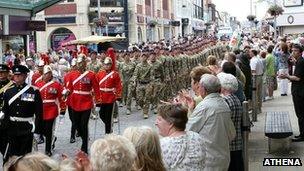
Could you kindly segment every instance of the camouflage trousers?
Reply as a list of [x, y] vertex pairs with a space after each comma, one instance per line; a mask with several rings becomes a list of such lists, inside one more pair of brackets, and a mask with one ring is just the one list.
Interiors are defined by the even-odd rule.
[[128, 85], [127, 86], [127, 92], [126, 105], [127, 109], [131, 110], [131, 105], [133, 96], [136, 100], [137, 99], [136, 96], [136, 86], [134, 82], [130, 81]]
[[128, 81], [124, 81], [122, 82], [123, 86], [122, 93], [122, 101], [126, 106], [127, 104], [128, 96], [128, 92], [130, 83], [129, 79]]
[[163, 95], [161, 100], [168, 101], [172, 96], [172, 91], [173, 93], [172, 86], [172, 82], [170, 80], [166, 80], [168, 81], [165, 81], [163, 85], [162, 90]]
[[164, 100], [164, 92], [163, 83], [162, 85], [161, 80], [157, 80], [159, 81], [154, 81], [151, 83], [152, 91], [151, 102], [153, 107], [157, 107], [157, 104], [158, 106], [160, 100]]
[[150, 104], [151, 104], [152, 87], [151, 84], [138, 84], [136, 88], [136, 91], [137, 103], [142, 109], [143, 110], [143, 114], [148, 114]]

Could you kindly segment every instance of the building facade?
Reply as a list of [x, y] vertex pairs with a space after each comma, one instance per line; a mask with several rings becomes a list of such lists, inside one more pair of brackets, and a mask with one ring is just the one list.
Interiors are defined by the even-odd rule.
[[45, 31], [45, 21], [35, 21], [33, 17], [35, 14], [42, 10], [59, 2], [61, 0], [38, 0], [29, 2], [24, 0], [14, 1], [6, 0], [2, 0], [0, 3], [0, 54], [1, 58], [4, 54], [9, 54], [13, 52], [18, 53], [23, 53], [24, 55], [28, 55], [30, 50], [31, 44], [31, 38], [32, 32], [37, 31]]
[[149, 41], [158, 41], [163, 39], [167, 40], [171, 38], [174, 33], [174, 31], [171, 26], [171, 20], [175, 17], [171, 10], [172, 2], [171, 0], [161, 0], [157, 1], [153, 0], [136, 0], [132, 1], [128, 0], [129, 22], [129, 32], [130, 38], [129, 36], [130, 43], [137, 43]]
[[204, 24], [205, 24], [204, 19], [204, 1], [202, 0], [172, 0], [173, 2], [173, 9], [175, 16], [174, 20], [179, 21], [180, 21], [181, 25], [179, 27], [175, 27], [175, 36], [184, 36], [190, 34], [200, 35], [204, 33], [206, 28]]
[[288, 0], [284, 0], [282, 4], [284, 11], [283, 15], [281, 15], [277, 17], [277, 25], [280, 34], [296, 34], [303, 33], [304, 27], [304, 10], [303, 1], [301, 0], [296, 0], [292, 1]]
[[[88, 7], [90, 2], [86, 0], [66, 0], [58, 4], [52, 6], [37, 14], [36, 16], [36, 20], [45, 20], [47, 25], [45, 32], [40, 32], [36, 33], [37, 51], [41, 52], [45, 52], [51, 48], [54, 50], [60, 50], [63, 44], [71, 40], [73, 40], [91, 35], [91, 29], [89, 24], [88, 13], [89, 8]], [[76, 47], [67, 47], [72, 49]]]
[[[59, 4], [53, 6], [35, 15], [37, 20], [46, 20], [47, 25], [46, 32], [36, 33], [37, 47], [38, 51], [44, 52], [51, 48], [55, 50], [61, 49], [63, 44], [71, 40], [77, 39], [92, 35], [103, 35], [114, 36], [118, 35], [127, 37], [130, 44], [151, 41], [168, 40], [174, 37], [190, 34], [194, 34], [199, 35], [205, 32], [204, 17], [204, 0], [114, 0], [101, 0], [100, 8], [98, 8], [98, 0], [67, 0]], [[71, 49], [76, 48], [71, 46]]]

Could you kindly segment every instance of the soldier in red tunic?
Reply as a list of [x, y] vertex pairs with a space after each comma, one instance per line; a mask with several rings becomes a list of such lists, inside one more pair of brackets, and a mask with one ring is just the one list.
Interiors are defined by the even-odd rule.
[[[70, 143], [74, 143], [76, 142], [75, 138], [76, 132], [76, 128], [74, 119], [73, 115], [73, 111], [71, 107], [70, 100], [70, 96], [67, 96], [66, 99], [66, 104], [68, 109], [69, 117], [71, 121], [72, 125], [71, 123], [71, 130]], [[67, 92], [68, 86], [70, 84], [69, 79], [70, 75], [73, 71], [77, 69], [76, 66], [76, 58], [74, 58], [71, 63], [71, 70], [67, 73], [66, 74], [64, 77], [64, 89], [63, 94], [65, 97]]]
[[98, 100], [102, 103], [99, 105], [100, 109], [99, 113], [101, 118], [105, 125], [105, 133], [107, 134], [112, 133], [113, 111], [114, 105], [116, 101], [116, 100], [121, 99], [122, 86], [120, 77], [118, 72], [113, 69], [112, 67], [113, 63], [110, 57], [106, 57], [104, 61], [104, 70], [99, 71], [96, 76], [98, 84], [99, 84], [100, 96], [100, 100]]
[[[40, 92], [43, 103], [43, 110], [42, 125], [42, 129], [41, 131], [46, 138], [46, 140], [45, 153], [49, 156], [53, 155], [52, 154], [51, 149], [53, 137], [53, 128], [56, 117], [59, 115], [58, 104], [59, 102], [60, 112], [63, 116], [66, 109], [65, 104], [62, 97], [63, 86], [58, 82], [53, 80], [52, 68], [48, 65], [45, 65], [44, 68], [42, 81], [39, 81], [36, 85]], [[57, 138], [55, 136], [54, 138], [54, 142], [55, 142]], [[53, 143], [53, 147], [54, 149], [54, 145]]]
[[98, 105], [99, 93], [99, 87], [97, 82], [95, 73], [91, 71], [86, 71], [86, 59], [85, 61], [86, 56], [84, 54], [80, 54], [77, 58], [77, 70], [71, 72], [68, 79], [69, 85], [67, 86], [67, 90], [70, 95], [70, 104], [73, 111], [74, 118], [77, 130], [82, 139], [82, 145], [81, 150], [86, 153], [88, 152], [88, 124], [91, 112], [94, 105], [94, 101], [92, 93], [92, 89], [94, 91], [95, 101]]
[[31, 80], [31, 84], [34, 86], [36, 86], [37, 83], [42, 80], [43, 70], [44, 65], [45, 65], [44, 61], [40, 60], [37, 66], [37, 70], [32, 76]]

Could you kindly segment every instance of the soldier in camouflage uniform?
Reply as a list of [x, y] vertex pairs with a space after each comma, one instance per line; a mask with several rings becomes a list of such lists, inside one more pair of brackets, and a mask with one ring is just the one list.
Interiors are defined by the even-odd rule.
[[143, 115], [144, 119], [147, 119], [148, 117], [149, 107], [151, 100], [151, 93], [152, 95], [151, 86], [152, 75], [151, 72], [151, 65], [147, 62], [148, 57], [146, 53], [143, 53], [141, 57], [141, 63], [138, 64], [135, 69], [133, 76], [134, 81], [136, 84], [136, 96], [137, 104], [141, 107], [143, 111]]
[[[121, 65], [122, 82], [123, 86], [122, 98], [122, 102], [126, 105], [127, 109], [127, 115], [131, 114], [131, 105], [132, 99], [131, 92], [130, 95], [128, 91], [131, 83], [131, 79], [133, 75], [136, 65], [135, 63], [130, 60], [130, 57], [128, 53], [126, 53], [123, 58], [124, 58], [124, 60]], [[133, 81], [132, 84], [134, 84]]]
[[[97, 52], [93, 51], [94, 52], [91, 52], [90, 56], [91, 60], [89, 64], [87, 65], [87, 69], [93, 71], [95, 73], [100, 72], [98, 71], [102, 69], [102, 64], [98, 58], [97, 60]], [[98, 119], [98, 114], [95, 109], [95, 108], [94, 106], [92, 110], [91, 117], [89, 118], [94, 119]]]
[[156, 53], [152, 52], [150, 54], [150, 63], [152, 66], [152, 68], [151, 73], [153, 78], [152, 79], [151, 85], [152, 89], [152, 109], [154, 109], [154, 113], [156, 114], [156, 110], [157, 104], [158, 104], [160, 99], [163, 99], [163, 84], [162, 84], [164, 80], [164, 72], [162, 64], [160, 61], [156, 59]]
[[95, 73], [96, 73], [102, 68], [102, 64], [98, 58], [97, 60], [97, 52], [92, 52], [90, 56], [91, 60], [91, 62], [87, 65], [87, 69], [93, 71]]

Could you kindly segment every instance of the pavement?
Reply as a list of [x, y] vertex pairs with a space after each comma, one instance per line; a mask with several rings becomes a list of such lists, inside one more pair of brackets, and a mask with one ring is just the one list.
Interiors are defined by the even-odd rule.
[[299, 135], [299, 132], [297, 118], [294, 111], [291, 93], [286, 96], [280, 96], [278, 89], [274, 94], [274, 99], [269, 101], [264, 102], [262, 108], [262, 113], [258, 115], [257, 122], [252, 123], [254, 124], [249, 135], [248, 147], [249, 147], [248, 151], [249, 155], [249, 170], [252, 171], [304, 171], [304, 166], [299, 167], [279, 166], [274, 167], [274, 166], [268, 167], [270, 166], [263, 166], [263, 162], [264, 158], [300, 158], [303, 165], [304, 159], [304, 142], [292, 142], [290, 146], [290, 151], [284, 152], [283, 151], [271, 154], [268, 153], [268, 139], [265, 135], [264, 130], [266, 112], [271, 111], [288, 111], [294, 135], [289, 138], [291, 138], [295, 135]]
[[[269, 167], [263, 166], [263, 161], [265, 157], [276, 158], [289, 158], [296, 157], [300, 158], [302, 163], [304, 162], [304, 142], [291, 143], [291, 147], [289, 153], [278, 153], [268, 154], [268, 138], [264, 135], [265, 113], [268, 111], [288, 111], [290, 116], [294, 135], [299, 135], [297, 119], [294, 110], [291, 95], [285, 96], [280, 96], [278, 91], [275, 91], [274, 100], [263, 102], [262, 113], [258, 115], [258, 120], [252, 124], [254, 124], [249, 135], [248, 149], [249, 153], [249, 171], [291, 171], [304, 170], [304, 167], [289, 167], [285, 166], [277, 167]], [[81, 146], [81, 139], [77, 137], [76, 143], [73, 144], [69, 143], [71, 123], [67, 115], [60, 124], [57, 119], [56, 132], [58, 139], [56, 143], [56, 147], [53, 153], [53, 158], [58, 160], [61, 158], [61, 154], [66, 154], [71, 157], [75, 156], [77, 150], [79, 150]], [[156, 128], [154, 124], [156, 117], [151, 110], [149, 119], [143, 119], [141, 112], [141, 110], [137, 110], [133, 106], [131, 115], [126, 115], [126, 111], [125, 107], [119, 107], [119, 118], [120, 122], [114, 124], [114, 133], [118, 134], [122, 134], [124, 129], [130, 126], [149, 126], [156, 130]], [[104, 137], [104, 125], [100, 119], [94, 120], [90, 119], [89, 124], [89, 130], [90, 138], [89, 145], [91, 145], [96, 139]], [[38, 146], [40, 152], [44, 152], [44, 144]], [[2, 170], [2, 161], [0, 156], [0, 170]]]

